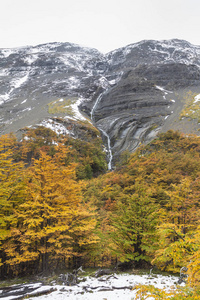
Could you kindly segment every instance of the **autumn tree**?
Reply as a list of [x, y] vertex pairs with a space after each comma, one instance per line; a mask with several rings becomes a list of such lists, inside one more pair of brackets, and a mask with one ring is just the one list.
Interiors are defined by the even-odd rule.
[[143, 261], [149, 261], [148, 255], [150, 254], [153, 249], [151, 248], [153, 243], [155, 227], [157, 223], [157, 205], [152, 197], [152, 191], [144, 184], [142, 184], [139, 179], [133, 186], [128, 187], [124, 189], [120, 196], [116, 198], [116, 208], [112, 216], [112, 225], [114, 229], [112, 233], [112, 237], [114, 246], [113, 251], [117, 256], [120, 261], [133, 261], [137, 262], [136, 265], [140, 264]]
[[[27, 185], [25, 200], [16, 210], [16, 215], [18, 222], [17, 226], [12, 229], [12, 236], [4, 247], [8, 258], [6, 263], [12, 266], [25, 266], [26, 272], [28, 267], [30, 272], [36, 272], [40, 270], [47, 272], [51, 263], [55, 268], [60, 264], [64, 264], [72, 257], [77, 255], [77, 243], [80, 247], [86, 244], [96, 243], [96, 237], [91, 233], [95, 225], [95, 221], [92, 212], [84, 206], [81, 199], [80, 186], [75, 179], [75, 165], [64, 166], [64, 156], [65, 154], [62, 146], [57, 155], [53, 158], [43, 152], [40, 153], [39, 159], [34, 159], [32, 165], [27, 171], [26, 185]], [[34, 269], [30, 271], [30, 265]]]
[[23, 166], [23, 162], [15, 162], [13, 158], [16, 144], [16, 138], [12, 135], [6, 135], [1, 137], [0, 138], [0, 264], [2, 273], [6, 273], [7, 269], [4, 263], [6, 259], [6, 255], [4, 245], [11, 236], [11, 227], [16, 226], [17, 222], [15, 213], [15, 209], [23, 202], [24, 189]]
[[178, 272], [180, 268], [187, 265], [193, 251], [193, 243], [191, 243], [191, 236], [195, 231], [197, 227], [200, 216], [199, 201], [197, 197], [197, 190], [195, 194], [193, 187], [194, 187], [194, 183], [188, 178], [184, 178], [179, 185], [172, 185], [170, 190], [166, 192], [168, 199], [165, 206], [161, 208], [159, 212], [160, 218], [160, 224], [157, 233], [159, 237], [159, 244], [154, 261], [159, 266], [164, 269]]

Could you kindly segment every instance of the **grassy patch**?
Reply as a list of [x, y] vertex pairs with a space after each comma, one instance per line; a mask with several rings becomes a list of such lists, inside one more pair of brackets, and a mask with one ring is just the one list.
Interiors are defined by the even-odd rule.
[[186, 94], [183, 98], [183, 99], [185, 103], [184, 107], [180, 114], [180, 119], [184, 118], [185, 117], [191, 119], [197, 119], [199, 123], [200, 121], [200, 101], [195, 102], [195, 96], [198, 94], [195, 94], [190, 91], [186, 93]]
[[0, 281], [0, 288], [8, 287], [10, 286], [22, 284], [32, 283], [36, 281], [33, 281], [33, 278], [28, 278], [28, 277], [26, 278], [17, 278], [11, 279]]
[[48, 104], [48, 111], [50, 114], [65, 113], [71, 116], [74, 116], [74, 112], [72, 107], [73, 103], [74, 105], [78, 99], [79, 98], [73, 97], [75, 98], [66, 99], [64, 98], [55, 100]]

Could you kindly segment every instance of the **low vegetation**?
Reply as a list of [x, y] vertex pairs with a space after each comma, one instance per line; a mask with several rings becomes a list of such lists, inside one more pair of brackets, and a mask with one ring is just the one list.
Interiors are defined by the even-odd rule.
[[64, 99], [62, 98], [51, 102], [48, 106], [48, 112], [51, 114], [62, 113], [66, 113], [70, 116], [74, 116], [74, 112], [72, 106], [72, 105], [76, 103], [77, 99], [77, 98]]
[[200, 121], [200, 101], [196, 101], [195, 98], [198, 95], [196, 94], [195, 94], [190, 91], [184, 96], [184, 102], [187, 104], [185, 104], [183, 109], [180, 114], [180, 118], [184, 118], [197, 119], [199, 123]]

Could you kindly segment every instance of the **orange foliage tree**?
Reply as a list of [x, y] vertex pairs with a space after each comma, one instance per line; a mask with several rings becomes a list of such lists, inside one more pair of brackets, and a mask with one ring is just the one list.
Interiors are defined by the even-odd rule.
[[7, 263], [15, 270], [17, 265], [17, 273], [21, 267], [32, 273], [39, 271], [47, 272], [50, 266], [55, 268], [56, 266], [63, 265], [73, 258], [82, 255], [82, 248], [86, 247], [96, 242], [96, 238], [92, 231], [95, 226], [95, 221], [93, 211], [81, 200], [81, 193], [80, 184], [75, 181], [75, 165], [64, 166], [64, 159], [67, 149], [62, 146], [53, 158], [43, 152], [40, 153], [39, 159], [34, 159], [32, 165], [26, 170], [26, 193], [23, 203], [17, 207], [15, 212], [17, 220], [17, 225], [11, 229], [12, 236], [4, 245], [4, 250], [7, 256]]
[[16, 145], [16, 138], [12, 135], [7, 135], [0, 137], [0, 264], [1, 268], [0, 269], [1, 273], [7, 273], [7, 268], [4, 264], [6, 259], [5, 247], [4, 246], [5, 244], [11, 236], [10, 228], [13, 226], [15, 227], [17, 223], [15, 212], [16, 207], [22, 203], [24, 194], [23, 166], [23, 162], [15, 162], [13, 158], [14, 153]]

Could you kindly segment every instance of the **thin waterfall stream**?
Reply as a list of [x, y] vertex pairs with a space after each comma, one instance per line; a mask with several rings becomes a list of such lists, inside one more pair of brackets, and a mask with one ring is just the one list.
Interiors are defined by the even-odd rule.
[[[97, 126], [97, 127], [106, 138], [107, 140], [108, 159], [108, 170], [111, 170], [112, 168], [112, 161], [113, 157], [111, 147], [111, 143], [109, 135], [102, 129], [101, 128]], [[94, 117], [94, 113], [96, 108], [98, 104], [101, 100], [104, 92], [102, 92], [97, 98], [91, 111], [91, 114], [90, 112], [92, 122], [95, 123]]]

